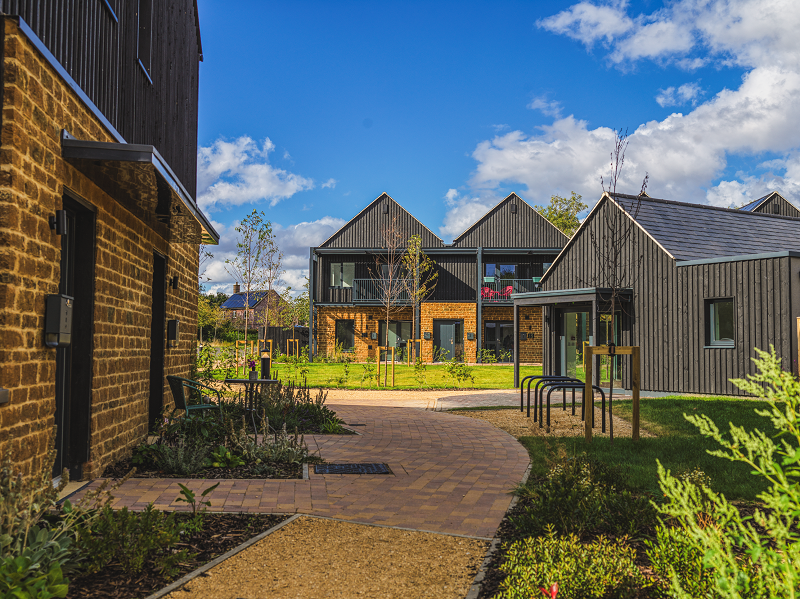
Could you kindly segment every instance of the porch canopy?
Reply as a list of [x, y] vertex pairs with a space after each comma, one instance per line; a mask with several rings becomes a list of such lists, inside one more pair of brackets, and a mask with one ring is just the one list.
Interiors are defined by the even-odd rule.
[[62, 136], [62, 155], [64, 159], [163, 238], [171, 242], [215, 244], [219, 243], [219, 235], [155, 147], [148, 145], [77, 140], [64, 130]]
[[[593, 336], [596, 340], [598, 306], [607, 307], [613, 294], [611, 288], [587, 287], [583, 288], [556, 290], [550, 290], [524, 293], [512, 294], [514, 322], [514, 386], [518, 389], [520, 380], [519, 371], [520, 362], [519, 357], [519, 342], [520, 338], [519, 323], [519, 307], [539, 306], [543, 308], [543, 318], [548, 318], [546, 308], [567, 308], [580, 305], [591, 306], [590, 311], [592, 319]], [[633, 297], [633, 289], [623, 289], [618, 292], [618, 300], [626, 304], [630, 303]], [[543, 337], [542, 342], [543, 353], [546, 344], [549, 340]], [[549, 331], [548, 327], [543, 326], [542, 331]]]

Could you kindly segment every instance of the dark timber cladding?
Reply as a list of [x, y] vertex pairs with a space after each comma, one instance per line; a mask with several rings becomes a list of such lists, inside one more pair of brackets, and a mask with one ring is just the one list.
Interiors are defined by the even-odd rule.
[[436, 268], [438, 275], [435, 288], [430, 301], [454, 301], [471, 302], [476, 301], [476, 267], [475, 263], [476, 257], [474, 253], [467, 255], [433, 254], [429, 257], [436, 262]]
[[[800, 219], [715, 208], [646, 198], [641, 203], [632, 238], [623, 251], [623, 263], [627, 265], [634, 298], [629, 317], [623, 317], [623, 343], [642, 346], [642, 390], [702, 393], [741, 394], [728, 380], [755, 373], [752, 347], [768, 350], [773, 344], [785, 367], [797, 373], [796, 317], [800, 316]], [[544, 291], [607, 286], [608, 282], [591, 238], [602, 239], [606, 212], [621, 209], [605, 195], [542, 280]], [[735, 314], [734, 348], [706, 347], [706, 300], [733, 297]], [[544, 362], [546, 371], [554, 368], [558, 334], [554, 317], [544, 323]], [[630, 210], [636, 199], [617, 195], [616, 199]]]
[[[19, 15], [28, 25], [128, 143], [154, 145], [165, 159], [192, 197], [196, 196], [197, 153], [186, 148], [197, 148], [197, 110], [199, 62], [202, 58], [196, 0], [107, 0], [38, 0], [0, 0], [0, 11], [10, 15]], [[139, 2], [152, 3], [149, 77], [138, 62]]]
[[542, 248], [562, 248], [568, 239], [564, 234], [513, 192], [452, 242], [454, 247], [527, 248], [533, 247]]
[[383, 231], [395, 220], [402, 235], [401, 241], [404, 247], [406, 241], [414, 234], [421, 235], [423, 248], [444, 247], [443, 241], [414, 217], [387, 194], [383, 193], [319, 247], [326, 248], [380, 248], [385, 246]]
[[756, 212], [768, 214], [775, 214], [797, 218], [800, 217], [800, 211], [777, 192], [773, 192], [739, 208], [743, 211]]

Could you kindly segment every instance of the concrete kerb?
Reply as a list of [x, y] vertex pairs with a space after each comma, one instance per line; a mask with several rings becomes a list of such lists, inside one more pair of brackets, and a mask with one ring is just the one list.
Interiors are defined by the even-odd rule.
[[172, 592], [177, 590], [184, 585], [205, 572], [253, 545], [273, 533], [292, 522], [303, 515], [298, 513], [291, 516], [282, 522], [267, 530], [249, 539], [243, 543], [186, 575], [158, 591], [145, 598], [147, 599], [159, 599]]
[[[477, 599], [482, 588], [482, 584], [491, 561], [500, 545], [500, 541], [499, 537], [495, 536], [486, 552], [484, 560], [480, 568], [473, 581], [473, 583], [464, 599]], [[532, 463], [529, 463], [528, 467], [522, 479], [520, 484], [525, 484], [531, 472]], [[512, 510], [518, 502], [518, 497], [514, 495], [509, 505], [508, 511]]]

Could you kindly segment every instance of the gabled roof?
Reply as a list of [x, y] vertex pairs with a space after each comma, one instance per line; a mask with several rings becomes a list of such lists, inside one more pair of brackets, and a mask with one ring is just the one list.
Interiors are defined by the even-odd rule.
[[[452, 246], [463, 247], [560, 248], [568, 241], [567, 236], [513, 191], [452, 241]], [[516, 206], [516, 212], [511, 213], [511, 205]]]
[[379, 248], [383, 246], [382, 229], [395, 218], [403, 235], [407, 239], [416, 234], [421, 236], [423, 248], [444, 247], [444, 241], [435, 234], [386, 193], [384, 192], [318, 247], [337, 248]]
[[800, 210], [783, 197], [780, 193], [774, 191], [740, 208], [738, 210], [753, 212], [775, 213], [773, 209], [777, 208], [779, 214], [792, 217], [800, 217]]
[[[750, 254], [758, 254], [789, 250], [800, 250], [800, 219], [785, 216], [658, 199], [616, 194], [612, 198], [628, 212], [643, 229], [677, 260], [691, 260]], [[634, 215], [637, 200], [639, 204], [638, 212]]]
[[248, 298], [246, 292], [240, 292], [232, 295], [219, 307], [222, 309], [232, 310], [245, 308], [246, 298], [250, 309], [254, 308], [260, 301], [266, 297], [269, 292], [266, 290], [256, 290], [250, 292]]
[[604, 202], [610, 202], [622, 209], [629, 218], [669, 256], [677, 261], [698, 260], [789, 251], [800, 251], [800, 218], [672, 201], [641, 196], [604, 193], [542, 278], [543, 282], [567, 253]]

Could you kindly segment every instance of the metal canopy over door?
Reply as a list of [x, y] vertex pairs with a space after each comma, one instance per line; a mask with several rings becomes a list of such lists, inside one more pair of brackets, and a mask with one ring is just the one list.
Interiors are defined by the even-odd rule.
[[455, 358], [459, 360], [463, 358], [463, 321], [459, 320], [434, 320], [433, 324], [434, 332], [434, 361], [440, 361]]
[[65, 196], [62, 203], [67, 219], [67, 233], [61, 236], [62, 252], [61, 251], [59, 293], [73, 297], [73, 326], [70, 346], [56, 348], [56, 382], [55, 391], [56, 457], [53, 468], [53, 477], [60, 476], [64, 468], [69, 469], [71, 479], [76, 480], [82, 478], [82, 464], [88, 461], [91, 412], [91, 379], [92, 373], [95, 218], [93, 211], [80, 203]]
[[590, 310], [587, 308], [561, 309], [560, 319], [561, 323], [560, 347], [560, 366], [559, 371], [562, 376], [568, 376], [583, 379], [584, 373], [583, 358], [584, 344], [592, 344]]
[[164, 378], [166, 284], [166, 260], [164, 256], [154, 251], [153, 258], [152, 303], [150, 374], [149, 417], [149, 426], [151, 430], [160, 417], [163, 406]]

